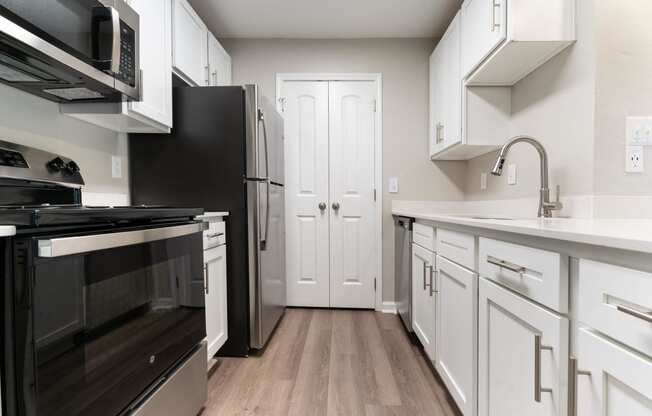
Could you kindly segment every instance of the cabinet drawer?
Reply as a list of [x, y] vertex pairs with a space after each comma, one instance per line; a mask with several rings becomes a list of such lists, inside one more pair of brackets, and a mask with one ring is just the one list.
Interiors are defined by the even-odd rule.
[[579, 308], [578, 317], [580, 321], [621, 342], [648, 355], [652, 355], [652, 274], [597, 262], [581, 259], [579, 273]]
[[557, 253], [480, 237], [479, 248], [480, 275], [510, 288], [537, 302], [562, 313], [568, 313], [568, 257]]
[[434, 227], [418, 223], [413, 223], [413, 242], [431, 251], [436, 251], [435, 231]]
[[437, 242], [438, 254], [445, 258], [465, 267], [472, 270], [476, 270], [476, 262], [475, 258], [476, 254], [475, 239], [473, 235], [442, 229], [438, 229], [437, 234]]
[[206, 249], [224, 244], [226, 243], [225, 228], [225, 221], [220, 221], [218, 222], [209, 222], [209, 228], [204, 231], [203, 239], [204, 241], [204, 249]]

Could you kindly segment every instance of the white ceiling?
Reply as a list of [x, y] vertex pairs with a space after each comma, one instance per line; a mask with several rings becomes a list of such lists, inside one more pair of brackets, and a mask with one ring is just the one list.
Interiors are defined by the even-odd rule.
[[436, 37], [441, 35], [457, 9], [461, 0], [190, 0], [193, 6], [216, 36], [222, 38], [302, 38], [321, 39], [344, 38], [391, 38]]

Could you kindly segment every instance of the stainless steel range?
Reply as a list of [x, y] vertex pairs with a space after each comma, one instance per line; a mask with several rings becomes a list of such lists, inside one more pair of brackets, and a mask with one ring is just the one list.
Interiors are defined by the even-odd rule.
[[87, 207], [80, 204], [83, 181], [79, 166], [69, 159], [11, 143], [0, 142], [0, 224], [17, 226], [16, 236], [0, 240], [2, 257], [3, 361], [3, 411], [10, 415], [42, 416], [103, 415], [162, 415], [195, 416], [206, 401], [206, 364], [204, 295], [202, 223], [194, 218], [204, 210], [160, 207]]

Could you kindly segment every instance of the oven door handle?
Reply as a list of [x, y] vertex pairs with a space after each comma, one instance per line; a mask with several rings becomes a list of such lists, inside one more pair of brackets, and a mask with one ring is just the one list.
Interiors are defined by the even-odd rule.
[[175, 226], [123, 232], [67, 237], [38, 240], [38, 257], [47, 258], [53, 258], [127, 246], [174, 238], [188, 235], [203, 231], [209, 227], [206, 222], [197, 223]]

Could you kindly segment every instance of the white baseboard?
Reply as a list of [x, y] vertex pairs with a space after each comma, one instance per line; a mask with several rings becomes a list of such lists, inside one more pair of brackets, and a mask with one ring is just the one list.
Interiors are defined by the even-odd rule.
[[383, 313], [393, 314], [397, 314], [397, 306], [396, 302], [386, 301], [384, 301], [381, 306], [376, 310]]

